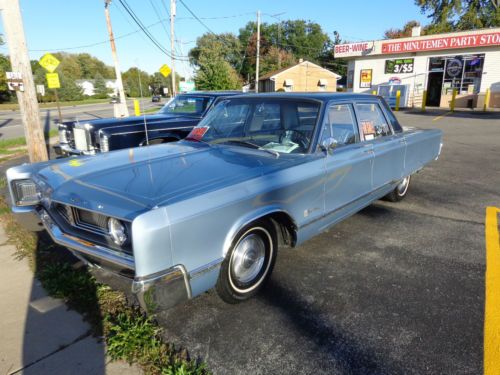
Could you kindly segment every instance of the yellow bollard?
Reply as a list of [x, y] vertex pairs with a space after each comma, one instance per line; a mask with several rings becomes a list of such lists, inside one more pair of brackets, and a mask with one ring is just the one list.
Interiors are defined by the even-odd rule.
[[424, 111], [425, 111], [426, 107], [427, 91], [428, 90], [424, 90], [423, 93], [422, 99], [422, 103], [421, 110]]
[[140, 116], [141, 112], [140, 111], [140, 107], [139, 100], [135, 99], [134, 100], [134, 108], [135, 116]]
[[396, 96], [395, 111], [399, 111], [400, 103], [401, 92], [402, 91], [398, 90], [397, 89]]
[[483, 111], [485, 111], [487, 110], [489, 106], [490, 96], [491, 93], [489, 88], [488, 88], [485, 95], [484, 102]]
[[457, 89], [455, 87], [452, 91], [452, 97], [450, 103], [450, 111], [453, 112], [454, 112], [455, 106], [456, 97], [457, 93]]

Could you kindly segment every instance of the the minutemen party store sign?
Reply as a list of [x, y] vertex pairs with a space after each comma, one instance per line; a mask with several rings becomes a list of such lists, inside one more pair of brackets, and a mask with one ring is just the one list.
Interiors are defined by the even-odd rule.
[[496, 32], [492, 33], [474, 34], [438, 38], [434, 38], [396, 42], [392, 42], [382, 43], [381, 51], [383, 54], [402, 53], [424, 51], [438, 50], [485, 46], [489, 46], [500, 45], [500, 32]]

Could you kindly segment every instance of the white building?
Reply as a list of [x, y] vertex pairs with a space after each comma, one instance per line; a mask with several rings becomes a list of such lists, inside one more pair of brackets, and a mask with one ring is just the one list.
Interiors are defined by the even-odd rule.
[[415, 27], [412, 32], [413, 36], [406, 38], [349, 43], [335, 46], [334, 54], [336, 58], [348, 58], [347, 90], [355, 92], [371, 92], [376, 91], [382, 94], [392, 91], [393, 85], [401, 85], [403, 102], [409, 106], [418, 106], [422, 105], [423, 91], [427, 92], [426, 105], [448, 107], [451, 99], [453, 90], [457, 92], [456, 107], [483, 107], [487, 90], [491, 93], [489, 103], [490, 107], [500, 108], [500, 28], [496, 28], [432, 35], [420, 36], [420, 27]]
[[[84, 79], [86, 80], [78, 80], [77, 79], [76, 84], [81, 87], [83, 91], [83, 95], [92, 96], [95, 94], [94, 80]], [[105, 84], [107, 88], [111, 90], [111, 92], [107, 95], [112, 96], [117, 96], [118, 94], [118, 90], [116, 84], [116, 80], [106, 79], [105, 80]]]

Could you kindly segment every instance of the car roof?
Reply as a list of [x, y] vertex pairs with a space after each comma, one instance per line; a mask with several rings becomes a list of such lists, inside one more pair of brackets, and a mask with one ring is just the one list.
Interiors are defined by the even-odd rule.
[[323, 101], [325, 102], [336, 99], [347, 100], [351, 100], [370, 99], [379, 98], [379, 96], [368, 94], [359, 93], [319, 92], [271, 92], [269, 93], [253, 93], [243, 94], [235, 96], [235, 98], [270, 98], [274, 99], [285, 98], [301, 100], [313, 99]]
[[222, 96], [231, 96], [235, 95], [242, 94], [242, 91], [233, 91], [227, 90], [229, 91], [192, 91], [183, 93], [181, 92], [177, 94], [182, 95], [204, 95], [217, 97]]

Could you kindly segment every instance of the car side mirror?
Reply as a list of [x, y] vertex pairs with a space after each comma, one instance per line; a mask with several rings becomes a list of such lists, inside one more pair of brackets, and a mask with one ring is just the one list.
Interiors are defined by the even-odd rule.
[[324, 139], [321, 144], [321, 149], [326, 152], [327, 152], [334, 149], [338, 146], [338, 142], [335, 138], [331, 137]]

